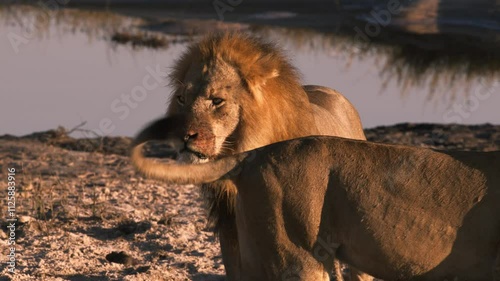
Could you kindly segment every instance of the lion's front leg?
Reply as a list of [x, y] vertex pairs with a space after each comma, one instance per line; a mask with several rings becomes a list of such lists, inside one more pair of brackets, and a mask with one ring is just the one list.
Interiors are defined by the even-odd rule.
[[209, 206], [209, 224], [214, 226], [219, 238], [223, 261], [226, 273], [226, 280], [233, 281], [237, 281], [241, 280], [241, 267], [240, 250], [238, 238], [238, 233], [236, 225], [236, 219], [234, 213], [234, 207], [236, 195], [236, 188], [232, 182], [226, 181], [220, 181], [202, 185], [202, 191]]
[[226, 275], [226, 280], [233, 281], [241, 280], [240, 275], [240, 251], [238, 241], [237, 230], [234, 223], [227, 222], [219, 227], [219, 236], [222, 255], [223, 262], [225, 267]]

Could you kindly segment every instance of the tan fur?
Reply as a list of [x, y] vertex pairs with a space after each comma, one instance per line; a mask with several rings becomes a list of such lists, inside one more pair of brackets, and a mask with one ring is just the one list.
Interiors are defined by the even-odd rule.
[[[327, 273], [332, 271], [334, 256], [358, 269], [385, 280], [498, 280], [500, 234], [500, 151], [486, 152], [438, 151], [423, 148], [373, 143], [333, 137], [309, 137], [283, 142], [202, 164], [181, 165], [160, 163], [143, 158], [138, 146], [134, 151], [131, 162], [145, 175], [172, 183], [186, 183], [197, 184], [211, 182], [216, 177], [220, 177], [214, 184], [228, 183], [237, 189], [238, 195], [235, 205], [236, 225], [240, 248], [240, 260], [239, 269], [241, 280], [286, 280], [290, 276], [300, 280], [328, 280]], [[165, 128], [175, 127], [176, 123], [171, 123]]]
[[[275, 142], [310, 135], [330, 135], [356, 139], [365, 139], [358, 113], [346, 98], [334, 90], [319, 86], [302, 86], [296, 70], [278, 48], [259, 39], [244, 35], [228, 33], [208, 36], [199, 42], [190, 46], [177, 62], [170, 77], [174, 93], [168, 109], [167, 115], [181, 114], [187, 117], [186, 134], [197, 136], [187, 142], [187, 147], [212, 159], [257, 148]], [[216, 186], [203, 186], [210, 206], [210, 217], [220, 238], [223, 258], [229, 280], [239, 280], [238, 274], [239, 253], [233, 206], [237, 191], [230, 185], [220, 183]], [[225, 99], [224, 106], [216, 107], [210, 105], [210, 101], [214, 97]], [[186, 102], [178, 103], [179, 97]], [[181, 155], [181, 158], [192, 159]]]

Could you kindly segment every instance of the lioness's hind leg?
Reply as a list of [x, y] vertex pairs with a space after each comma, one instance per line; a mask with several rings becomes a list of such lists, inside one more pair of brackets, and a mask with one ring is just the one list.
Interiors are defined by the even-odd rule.
[[[350, 273], [348, 277], [348, 280], [353, 281], [373, 281], [374, 279], [375, 278], [371, 276], [356, 269], [351, 266], [349, 266]], [[344, 281], [343, 275], [342, 273], [341, 262], [336, 259], [334, 261], [334, 272], [335, 280], [340, 281]]]
[[350, 267], [350, 280], [353, 281], [373, 281], [374, 279], [374, 277], [362, 272], [351, 266]]

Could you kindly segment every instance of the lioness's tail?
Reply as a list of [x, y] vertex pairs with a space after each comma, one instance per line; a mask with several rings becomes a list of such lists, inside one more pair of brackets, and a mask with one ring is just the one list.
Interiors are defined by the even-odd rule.
[[170, 183], [181, 184], [199, 184], [212, 182], [221, 178], [236, 167], [241, 161], [239, 160], [243, 155], [230, 156], [217, 160], [201, 164], [189, 164], [167, 163], [163, 163], [150, 159], [144, 157], [142, 153], [142, 148], [144, 143], [135, 146], [132, 150], [131, 157], [132, 164], [144, 175], [150, 177]]
[[159, 140], [167, 138], [173, 142], [179, 139], [175, 132], [176, 127], [183, 126], [178, 122], [183, 122], [179, 118], [175, 117], [167, 117], [154, 121], [140, 132], [133, 143], [131, 155], [131, 162], [140, 172], [146, 176], [165, 181], [169, 183], [184, 184], [199, 184], [212, 182], [222, 177], [235, 168], [245, 156], [244, 154], [226, 157], [221, 159], [202, 164], [192, 164], [162, 163], [151, 159], [145, 158], [142, 152], [143, 145], [149, 140]]

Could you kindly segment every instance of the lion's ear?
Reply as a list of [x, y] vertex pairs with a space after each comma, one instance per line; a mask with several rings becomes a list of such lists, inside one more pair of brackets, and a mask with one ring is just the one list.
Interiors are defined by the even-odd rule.
[[260, 104], [264, 99], [262, 89], [270, 80], [279, 76], [280, 74], [277, 68], [272, 64], [268, 64], [261, 58], [258, 62], [250, 66], [249, 70], [246, 74], [246, 82], [250, 91], [251, 91], [255, 98]]

